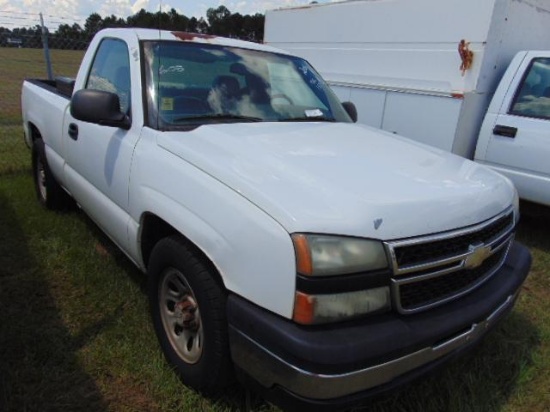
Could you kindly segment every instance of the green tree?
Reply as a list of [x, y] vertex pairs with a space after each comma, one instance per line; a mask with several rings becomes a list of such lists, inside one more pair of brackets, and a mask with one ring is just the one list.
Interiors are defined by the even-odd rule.
[[125, 20], [121, 18], [117, 18], [116, 16], [112, 15], [103, 19], [103, 27], [106, 28], [113, 28], [124, 27], [127, 25]]
[[92, 13], [86, 20], [84, 26], [84, 30], [89, 41], [98, 31], [104, 28], [104, 23], [102, 17], [97, 13]]
[[265, 15], [257, 13], [253, 15], [248, 15], [244, 16], [243, 27], [243, 38], [250, 41], [261, 42], [263, 41], [264, 31]]
[[146, 11], [145, 9], [141, 9], [140, 11], [133, 15], [127, 18], [126, 22], [128, 27], [152, 28], [158, 28], [160, 23], [156, 20], [155, 15], [151, 13]]
[[65, 24], [61, 24], [53, 35], [49, 39], [49, 48], [65, 49], [80, 50], [85, 49], [88, 43], [86, 40], [86, 35], [83, 29], [78, 24], [74, 23], [72, 26]]
[[224, 6], [222, 5], [217, 8], [209, 8], [207, 11], [207, 19], [209, 27], [208, 32], [219, 36], [227, 36], [229, 37], [232, 31], [231, 22], [231, 12]]

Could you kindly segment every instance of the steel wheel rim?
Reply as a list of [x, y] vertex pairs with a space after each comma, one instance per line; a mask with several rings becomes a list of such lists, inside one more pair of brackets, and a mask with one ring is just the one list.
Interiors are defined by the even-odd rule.
[[181, 359], [190, 365], [198, 362], [201, 357], [203, 349], [203, 328], [198, 304], [192, 289], [183, 274], [178, 269], [170, 268], [163, 273], [162, 280], [159, 290], [159, 306], [162, 323], [167, 337], [172, 347]]
[[44, 201], [47, 200], [46, 176], [45, 168], [43, 163], [41, 159], [39, 157], [37, 160], [36, 172], [36, 176], [39, 193], [41, 197]]

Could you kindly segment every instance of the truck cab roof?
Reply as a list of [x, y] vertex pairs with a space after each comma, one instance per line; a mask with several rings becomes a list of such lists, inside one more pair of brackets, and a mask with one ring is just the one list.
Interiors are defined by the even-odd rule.
[[[293, 55], [281, 49], [257, 43], [207, 34], [199, 33], [194, 33], [182, 31], [174, 31], [136, 28], [131, 30], [136, 36], [139, 41], [156, 40], [178, 41], [196, 43], [203, 43], [215, 45], [248, 49], [288, 55]], [[125, 36], [129, 30], [128, 28], [115, 28], [111, 29], [106, 29], [99, 31], [97, 37], [118, 37]]]

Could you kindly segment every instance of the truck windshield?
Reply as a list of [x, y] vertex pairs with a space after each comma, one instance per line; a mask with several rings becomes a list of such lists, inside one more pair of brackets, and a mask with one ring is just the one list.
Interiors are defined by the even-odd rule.
[[165, 41], [144, 42], [146, 94], [148, 109], [148, 126], [163, 130], [195, 127], [205, 124], [225, 122], [300, 121], [352, 122], [336, 97], [324, 81], [307, 62], [297, 57], [233, 47], [206, 44]]

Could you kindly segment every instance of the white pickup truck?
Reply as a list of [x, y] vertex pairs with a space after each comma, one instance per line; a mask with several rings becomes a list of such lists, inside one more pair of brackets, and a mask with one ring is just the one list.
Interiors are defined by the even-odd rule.
[[54, 82], [29, 79], [23, 83], [22, 100], [25, 140], [32, 149], [33, 170], [39, 202], [51, 209], [62, 208], [72, 198], [148, 277], [152, 317], [163, 352], [188, 385], [208, 393], [224, 387], [235, 374], [281, 406], [347, 407], [371, 395], [398, 386], [434, 368], [475, 343], [512, 307], [532, 263], [528, 250], [513, 240], [518, 217], [518, 196], [510, 180], [469, 160], [363, 125], [353, 124], [353, 105], [340, 103], [325, 82], [306, 61], [272, 47], [196, 34], [137, 29], [109, 29], [97, 34], [85, 55], [75, 82], [61, 78]]
[[357, 106], [358, 122], [383, 129], [451, 152], [489, 166], [512, 180], [521, 198], [550, 206], [550, 145], [547, 137], [550, 132], [550, 5], [547, 0], [454, 0], [450, 1], [432, 0], [357, 0], [326, 3], [271, 11], [266, 14], [265, 42], [308, 60], [320, 73], [340, 99], [353, 101]]

